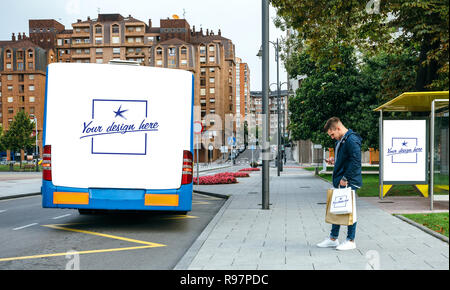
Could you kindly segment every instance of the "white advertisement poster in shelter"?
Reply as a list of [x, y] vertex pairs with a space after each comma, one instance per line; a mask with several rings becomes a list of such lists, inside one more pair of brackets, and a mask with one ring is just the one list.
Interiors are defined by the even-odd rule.
[[384, 120], [383, 131], [383, 180], [385, 184], [404, 183], [419, 184], [423, 184], [427, 182], [427, 120]]

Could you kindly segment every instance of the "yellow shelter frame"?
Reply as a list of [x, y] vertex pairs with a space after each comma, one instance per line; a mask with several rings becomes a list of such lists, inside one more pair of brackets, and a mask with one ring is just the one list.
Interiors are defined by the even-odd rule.
[[430, 112], [429, 136], [430, 140], [429, 152], [430, 160], [429, 168], [430, 170], [430, 177], [428, 180], [428, 184], [415, 184], [414, 186], [421, 192], [424, 197], [430, 197], [430, 207], [433, 211], [434, 175], [434, 138], [435, 114], [436, 110], [448, 107], [449, 97], [449, 91], [432, 91], [428, 92], [406, 92], [373, 110], [380, 112], [379, 124], [380, 132], [379, 144], [380, 148], [380, 172], [379, 176], [380, 184], [380, 199], [383, 199], [384, 197], [392, 187], [392, 184], [384, 184], [382, 168], [383, 168], [383, 112]]

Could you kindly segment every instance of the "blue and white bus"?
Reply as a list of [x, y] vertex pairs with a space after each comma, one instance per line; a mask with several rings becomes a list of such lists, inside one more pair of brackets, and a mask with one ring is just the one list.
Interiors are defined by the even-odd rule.
[[57, 63], [48, 65], [44, 118], [43, 144], [44, 142], [43, 163], [42, 204], [44, 208], [74, 208], [83, 213], [95, 210], [177, 211], [185, 213], [191, 210], [193, 186], [193, 128], [194, 78], [190, 71], [126, 65], [99, 64]]

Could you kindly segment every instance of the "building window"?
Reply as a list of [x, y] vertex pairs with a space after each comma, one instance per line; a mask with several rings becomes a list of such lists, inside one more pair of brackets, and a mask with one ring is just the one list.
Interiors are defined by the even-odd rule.
[[206, 89], [205, 88], [201, 88], [200, 91], [200, 95], [202, 96], [206, 96]]
[[31, 62], [29, 62], [28, 65], [28, 69], [32, 70], [34, 67], [33, 63]]
[[96, 63], [98, 64], [102, 64], [103, 63], [103, 59], [102, 58], [98, 58], [97, 60], [96, 58]]
[[13, 75], [7, 75], [7, 80], [11, 81], [12, 79], [13, 81]]
[[215, 78], [210, 78], [210, 83], [215, 83]]
[[157, 64], [158, 66], [162, 66], [162, 60], [157, 60]]
[[216, 72], [215, 71], [215, 68], [209, 68], [209, 72], [212, 73]]
[[119, 44], [120, 42], [120, 37], [116, 36], [113, 36], [112, 39], [112, 43], [115, 44]]
[[34, 96], [30, 96], [29, 98], [29, 102], [35, 102], [35, 97]]
[[120, 49], [118, 46], [117, 48], [113, 48], [113, 54], [120, 54]]
[[215, 92], [215, 88], [210, 88], [209, 90], [210, 94], [214, 94]]
[[201, 45], [200, 48], [200, 54], [205, 54], [206, 52], [206, 47], [203, 45]]
[[176, 49], [172, 47], [170, 48], [169, 49], [169, 56], [175, 56], [176, 52]]
[[28, 58], [33, 58], [33, 50], [28, 50]]
[[201, 78], [200, 81], [200, 85], [202, 86], [206, 86], [206, 82], [205, 78]]
[[96, 55], [102, 55], [103, 53], [103, 49], [101, 48], [96, 48]]
[[187, 54], [187, 48], [186, 47], [182, 47], [181, 50], [181, 54], [183, 55]]
[[95, 26], [95, 33], [98, 34], [102, 34], [102, 27], [100, 25], [96, 25], [98, 26]]
[[112, 33], [114, 34], [118, 34], [120, 30], [119, 29], [119, 25], [115, 24], [112, 26]]
[[8, 103], [12, 103], [14, 101], [13, 98], [14, 97], [8, 97], [7, 100]]
[[162, 48], [158, 47], [156, 50], [157, 55], [162, 55]]
[[9, 114], [13, 114], [14, 112], [13, 108], [12, 107], [8, 107], [8, 112]]
[[30, 114], [34, 114], [35, 112], [35, 108], [34, 107], [30, 107], [29, 110]]
[[181, 60], [181, 65], [182, 65], [186, 66], [187, 64], [187, 60]]
[[62, 39], [57, 39], [57, 44], [58, 46], [62, 46]]
[[96, 37], [95, 39], [95, 43], [98, 44], [102, 44], [102, 37]]
[[11, 63], [7, 63], [6, 66], [7, 69], [11, 69], [12, 67]]
[[12, 51], [8, 50], [6, 52], [6, 58], [11, 58], [11, 52]]
[[210, 45], [209, 47], [209, 51], [212, 52], [216, 51], [215, 50], [215, 46], [214, 45]]
[[206, 57], [200, 57], [200, 63], [202, 64], [206, 64]]
[[213, 56], [209, 57], [209, 62], [215, 62], [215, 58], [216, 57]]
[[11, 85], [7, 87], [8, 91], [12, 91], [13, 90], [13, 86]]
[[201, 71], [201, 76], [205, 76], [206, 74], [206, 69], [205, 68], [201, 68], [200, 73]]
[[35, 86], [33, 85], [29, 85], [29, 91], [34, 91], [35, 90]]

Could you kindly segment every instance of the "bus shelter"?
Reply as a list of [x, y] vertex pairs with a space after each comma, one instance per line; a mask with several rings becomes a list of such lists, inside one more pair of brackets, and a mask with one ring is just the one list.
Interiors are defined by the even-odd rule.
[[[407, 92], [382, 105], [374, 110], [380, 112], [379, 122], [380, 174], [380, 199], [383, 199], [392, 187], [399, 184], [410, 184], [420, 191], [424, 197], [430, 197], [430, 209], [433, 210], [433, 204], [435, 200], [448, 200], [449, 182], [449, 140], [448, 129], [449, 113], [448, 109], [449, 91], [439, 91], [437, 92]], [[421, 113], [406, 120], [394, 119], [382, 116], [386, 112], [406, 112]]]

